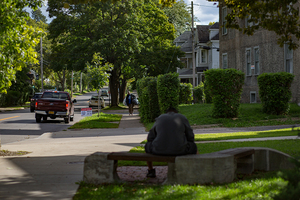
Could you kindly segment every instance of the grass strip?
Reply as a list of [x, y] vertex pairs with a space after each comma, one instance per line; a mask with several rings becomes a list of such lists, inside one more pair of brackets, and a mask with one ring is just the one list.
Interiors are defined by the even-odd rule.
[[217, 185], [212, 183], [208, 185], [158, 185], [154, 185], [139, 183], [129, 184], [131, 183], [119, 184], [109, 184], [97, 186], [86, 184], [81, 182], [77, 192], [73, 198], [74, 200], [89, 199], [109, 199], [120, 200], [127, 199], [136, 200], [140, 199], [149, 200], [161, 200], [165, 199], [180, 200], [204, 200], [227, 199], [237, 200], [240, 199], [252, 199], [271, 200], [274, 195], [277, 194], [282, 187], [287, 184], [283, 179], [277, 177], [275, 172], [269, 172], [267, 173], [258, 173], [254, 175], [232, 183]]
[[242, 132], [227, 133], [207, 134], [195, 134], [195, 141], [206, 141], [221, 140], [240, 139], [256, 138], [273, 137], [292, 136], [297, 136], [299, 131], [291, 128], [287, 128], [285, 129], [281, 129], [262, 131]]
[[[103, 128], [118, 128], [119, 126], [120, 121], [122, 117], [122, 115], [116, 114], [110, 114], [100, 113], [99, 118], [97, 113], [90, 116], [86, 117], [81, 120], [70, 127], [67, 129], [84, 129]], [[112, 122], [118, 122], [116, 123], [110, 123]]]

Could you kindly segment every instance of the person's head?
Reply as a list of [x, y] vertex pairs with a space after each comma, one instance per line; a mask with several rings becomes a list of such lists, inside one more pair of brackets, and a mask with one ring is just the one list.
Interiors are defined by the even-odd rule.
[[171, 106], [166, 110], [166, 114], [167, 113], [171, 112], [178, 113], [178, 110], [175, 108]]
[[130, 95], [130, 91], [128, 91], [128, 95]]

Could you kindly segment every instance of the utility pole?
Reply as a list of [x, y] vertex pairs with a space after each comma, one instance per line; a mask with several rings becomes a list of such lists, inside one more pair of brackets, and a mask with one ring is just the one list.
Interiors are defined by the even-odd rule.
[[43, 55], [42, 40], [42, 36], [40, 40], [40, 44], [41, 58], [41, 64], [40, 62], [41, 66], [41, 87], [42, 93], [44, 91], [43, 80]]
[[82, 93], [82, 73], [81, 71], [80, 78], [80, 93]]
[[196, 87], [195, 78], [195, 52], [194, 45], [195, 47], [194, 42], [194, 20], [193, 5], [193, 1], [191, 1], [191, 5], [192, 21], [192, 57], [193, 73], [193, 87]]

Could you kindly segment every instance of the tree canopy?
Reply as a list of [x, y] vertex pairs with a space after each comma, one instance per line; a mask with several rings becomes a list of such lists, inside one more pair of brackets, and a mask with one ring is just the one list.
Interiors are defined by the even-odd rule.
[[[278, 36], [278, 43], [281, 47], [286, 43], [288, 43], [291, 49], [295, 49], [299, 46], [297, 42], [300, 38], [299, 6], [298, 0], [234, 0], [225, 0], [220, 2], [220, 6], [226, 6], [230, 9], [226, 18], [228, 28], [234, 28], [242, 31], [246, 34], [251, 35], [260, 28], [275, 32]], [[242, 26], [239, 22], [240, 19], [246, 19], [247, 18], [249, 23], [253, 24], [250, 26]], [[208, 0], [211, 1], [216, 1], [214, 0]]]
[[19, 1], [16, 3], [13, 1], [5, 1], [0, 1], [0, 12], [1, 10], [0, 19], [0, 73], [1, 71], [0, 80], [0, 93], [6, 93], [7, 89], [11, 86], [11, 81], [15, 80], [15, 74], [28, 64], [37, 62], [36, 56], [35, 47], [39, 40], [38, 40], [42, 34], [42, 32], [40, 29], [36, 29], [31, 26], [27, 25], [27, 21], [29, 18], [29, 14], [23, 8], [28, 7], [35, 9], [41, 5], [42, 0], [27, 0]]

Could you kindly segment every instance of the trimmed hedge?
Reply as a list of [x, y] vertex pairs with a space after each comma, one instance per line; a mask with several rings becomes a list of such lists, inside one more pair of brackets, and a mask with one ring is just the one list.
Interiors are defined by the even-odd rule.
[[178, 109], [179, 103], [179, 96], [180, 86], [179, 77], [178, 73], [169, 73], [167, 74], [159, 75], [157, 81], [157, 91], [159, 103], [160, 111], [161, 113], [165, 113], [166, 110], [171, 106], [177, 109]]
[[290, 89], [292, 82], [294, 78], [294, 75], [286, 72], [281, 72], [277, 73], [264, 73], [258, 76], [259, 93], [263, 108], [263, 112], [267, 113], [268, 114], [277, 114], [275, 115], [287, 114], [289, 110], [289, 106], [288, 102], [289, 102], [292, 96], [292, 93]]
[[203, 93], [204, 95], [203, 89], [204, 91], [204, 85], [202, 81], [200, 84], [193, 89], [194, 98], [194, 102], [197, 103], [203, 103], [203, 95], [204, 97]]
[[148, 84], [148, 82], [152, 79], [149, 77], [145, 77], [143, 78], [138, 80], [137, 83], [137, 91], [138, 93], [140, 106], [139, 107], [139, 112], [141, 119], [142, 122], [149, 122], [149, 97], [147, 88]]
[[191, 83], [180, 83], [180, 89], [179, 100], [179, 104], [190, 104], [192, 100], [192, 87], [193, 87]]
[[242, 90], [242, 87], [244, 83], [245, 75], [244, 73], [235, 69], [211, 69], [204, 72], [205, 74], [207, 84], [207, 88], [212, 96], [213, 107], [212, 116], [216, 118], [233, 118], [238, 116], [239, 109]]
[[209, 89], [207, 89], [207, 81], [204, 81], [204, 87], [203, 85], [204, 89], [203, 87], [204, 91], [204, 97], [205, 103], [212, 103], [212, 97]]
[[146, 118], [149, 119], [149, 122], [154, 122], [156, 118], [160, 115], [160, 110], [158, 101], [157, 88], [157, 78], [155, 78], [153, 77], [152, 79], [148, 81], [148, 88], [147, 86], [149, 102], [149, 113], [148, 111], [149, 116]]

